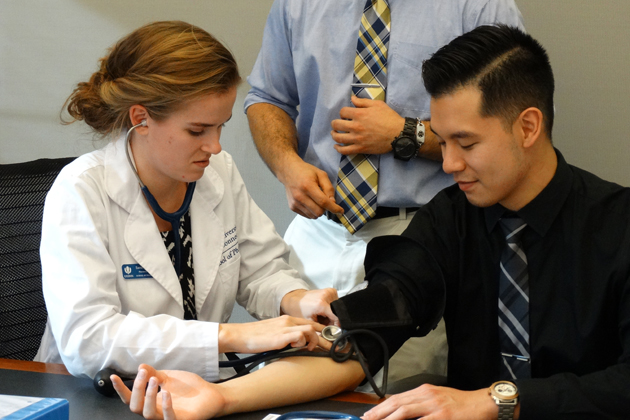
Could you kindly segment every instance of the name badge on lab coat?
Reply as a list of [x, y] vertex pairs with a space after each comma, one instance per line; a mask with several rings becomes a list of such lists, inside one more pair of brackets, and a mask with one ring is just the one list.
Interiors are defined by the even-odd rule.
[[139, 264], [126, 264], [122, 266], [123, 278], [127, 280], [136, 279], [149, 278], [153, 277]]

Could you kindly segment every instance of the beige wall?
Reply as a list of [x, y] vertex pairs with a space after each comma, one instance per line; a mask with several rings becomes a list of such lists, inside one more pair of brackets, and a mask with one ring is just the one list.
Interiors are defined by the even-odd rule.
[[[203, 27], [224, 41], [235, 54], [244, 76], [249, 74], [260, 45], [260, 39], [271, 0], [196, 0], [184, 1], [162, 0], [0, 0], [0, 164], [40, 158], [77, 155], [93, 149], [92, 139], [85, 125], [60, 126], [58, 117], [61, 106], [75, 84], [86, 78], [95, 70], [97, 60], [111, 44], [126, 33], [147, 22], [166, 19], [182, 19]], [[570, 162], [621, 184], [630, 185], [630, 147], [626, 144], [630, 127], [630, 119], [625, 116], [630, 110], [630, 1], [619, 0], [517, 0], [529, 31], [548, 48], [557, 79], [555, 142]], [[291, 219], [283, 189], [258, 158], [241, 107], [248, 86], [245, 82], [240, 88], [233, 118], [224, 131], [223, 146], [234, 156], [253, 197], [283, 233]]]
[[556, 113], [554, 135], [554, 142], [570, 163], [592, 172], [605, 179], [630, 187], [630, 64], [630, 2], [626, 0], [516, 0], [525, 20], [526, 29], [547, 48], [555, 74], [556, 84]]

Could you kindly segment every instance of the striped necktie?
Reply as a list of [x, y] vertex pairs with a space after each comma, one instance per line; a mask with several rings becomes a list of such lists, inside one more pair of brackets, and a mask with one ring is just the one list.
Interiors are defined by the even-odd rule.
[[500, 224], [506, 239], [506, 245], [501, 256], [500, 269], [498, 310], [499, 337], [501, 356], [501, 378], [511, 380], [531, 377], [531, 371], [529, 339], [529, 287], [527, 267], [527, 259], [520, 238], [527, 225], [521, 218], [501, 218]]
[[[387, 52], [390, 34], [391, 22], [389, 5], [387, 0], [368, 0], [365, 5], [361, 21], [355, 59], [352, 89], [353, 94], [359, 97], [385, 101], [385, 91], [387, 83]], [[344, 210], [344, 214], [339, 219], [352, 235], [376, 215], [377, 199], [379, 160], [379, 155], [356, 154], [341, 157], [336, 188], [339, 204]]]

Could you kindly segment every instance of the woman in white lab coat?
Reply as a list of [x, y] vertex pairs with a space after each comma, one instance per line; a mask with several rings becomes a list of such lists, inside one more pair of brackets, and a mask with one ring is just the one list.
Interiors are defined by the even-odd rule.
[[[328, 303], [336, 297], [334, 289], [306, 292], [307, 286], [283, 260], [288, 250], [270, 221], [250, 198], [231, 156], [221, 150], [219, 139], [223, 125], [230, 119], [240, 78], [234, 58], [224, 46], [202, 29], [183, 22], [157, 22], [140, 28], [117, 43], [88, 82], [80, 83], [68, 100], [67, 109], [73, 120], [83, 120], [98, 133], [112, 138], [105, 148], [83, 155], [62, 170], [47, 196], [43, 220], [41, 254], [44, 292], [49, 318], [36, 361], [63, 362], [73, 375], [92, 377], [106, 366], [132, 374], [142, 362], [162, 368], [188, 370], [212, 382], [220, 378], [218, 363], [220, 354], [231, 351], [249, 353], [281, 348], [287, 345], [316, 347], [321, 325], [307, 319], [286, 316], [274, 319], [282, 313], [311, 319], [319, 315], [333, 319]], [[262, 321], [244, 324], [226, 324], [236, 301]]]

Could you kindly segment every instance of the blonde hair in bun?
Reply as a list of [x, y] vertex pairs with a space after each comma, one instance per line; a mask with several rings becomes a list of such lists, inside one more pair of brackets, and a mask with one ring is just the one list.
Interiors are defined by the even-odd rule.
[[118, 133], [122, 130], [130, 127], [129, 108], [136, 104], [144, 105], [152, 119], [163, 120], [186, 100], [213, 93], [225, 93], [241, 81], [235, 59], [225, 46], [201, 28], [181, 21], [164, 21], [151, 23], [136, 30], [122, 39], [110, 49], [108, 55], [100, 59], [100, 69], [90, 77], [89, 81], [79, 83], [63, 106], [72, 118], [67, 124], [80, 120], [84, 121], [98, 133], [104, 136]]

